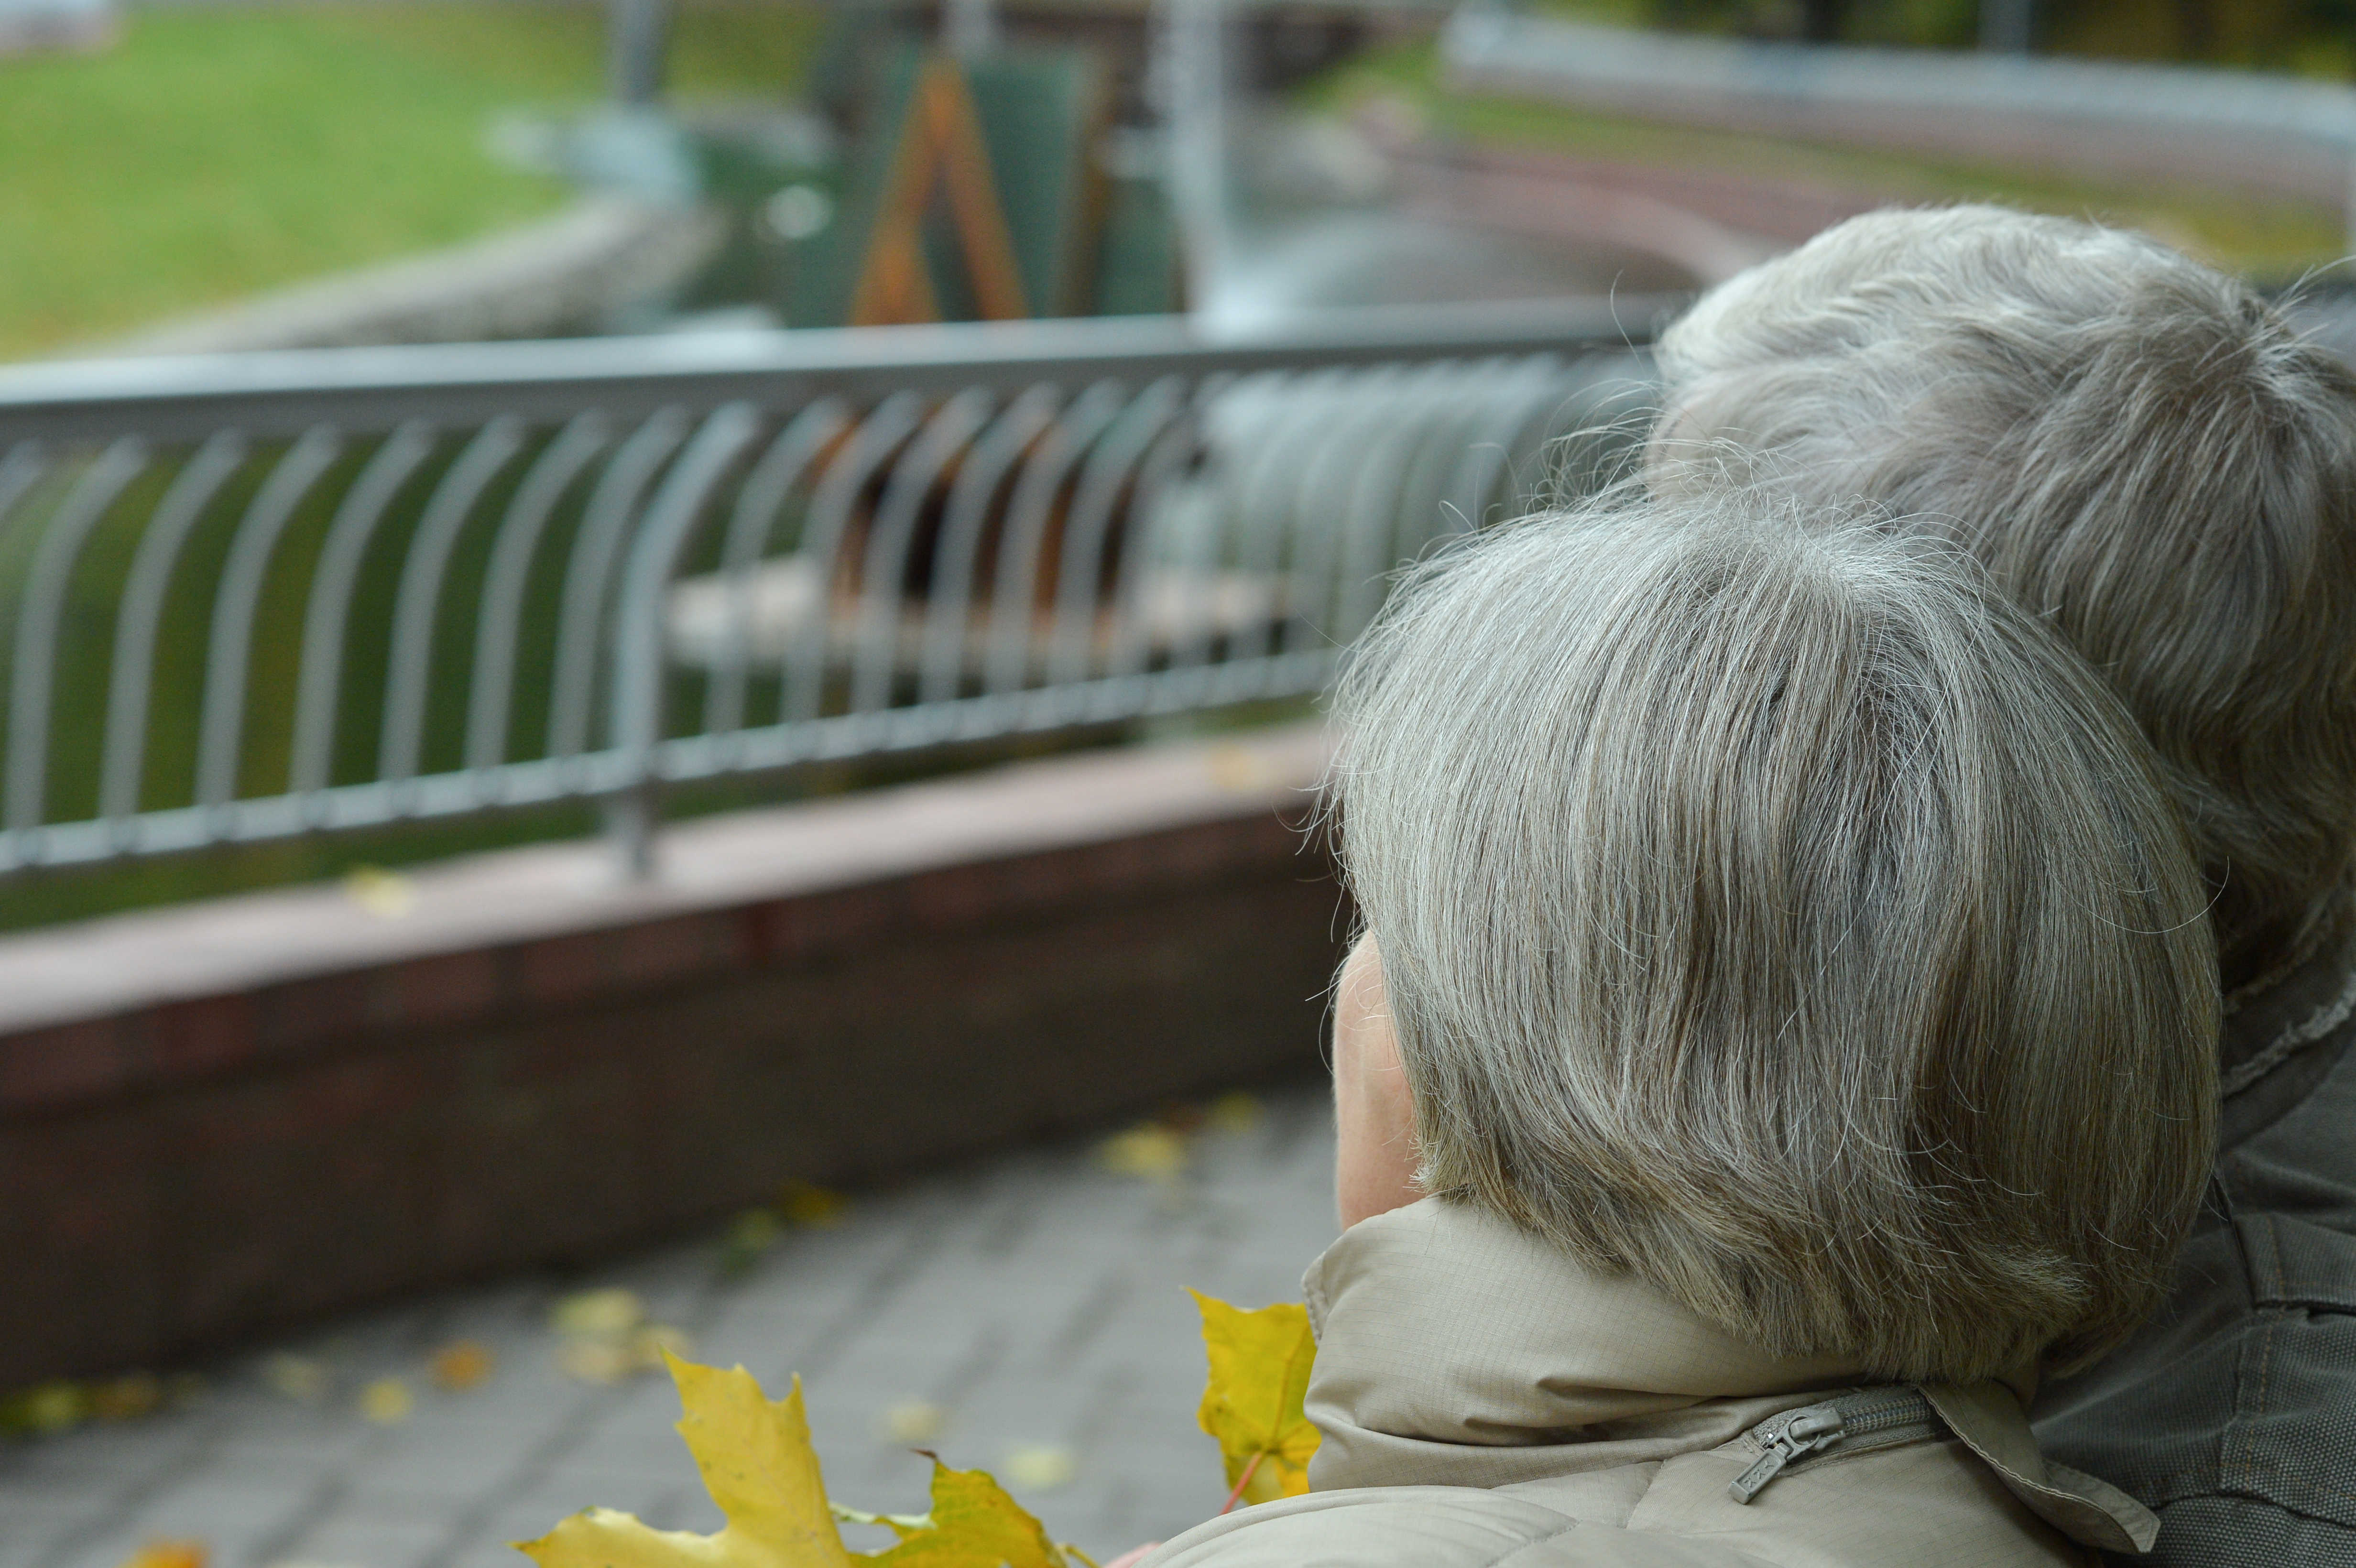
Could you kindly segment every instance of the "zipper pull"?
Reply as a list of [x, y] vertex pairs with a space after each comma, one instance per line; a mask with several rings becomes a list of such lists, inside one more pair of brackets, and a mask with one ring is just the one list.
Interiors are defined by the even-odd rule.
[[1749, 1504], [1793, 1459], [1839, 1439], [1847, 1425], [1841, 1412], [1829, 1404], [1795, 1411], [1762, 1436], [1767, 1451], [1729, 1486], [1730, 1495], [1737, 1504]]

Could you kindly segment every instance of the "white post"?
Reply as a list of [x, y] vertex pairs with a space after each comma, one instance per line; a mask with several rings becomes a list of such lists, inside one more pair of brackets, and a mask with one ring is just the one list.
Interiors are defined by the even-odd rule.
[[1229, 240], [1226, 204], [1226, 15], [1222, 0], [1166, 0], [1161, 62], [1168, 101], [1165, 115], [1168, 176], [1178, 225], [1191, 307], [1198, 315], [1213, 296], [1228, 261]]
[[971, 60], [992, 52], [999, 45], [998, 18], [994, 0], [942, 0], [942, 22], [943, 42], [949, 54], [960, 60]]

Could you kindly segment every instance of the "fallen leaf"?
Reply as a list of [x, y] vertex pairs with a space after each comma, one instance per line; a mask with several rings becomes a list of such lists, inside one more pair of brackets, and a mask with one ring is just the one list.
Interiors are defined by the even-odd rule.
[[0, 1432], [27, 1432], [46, 1435], [66, 1431], [76, 1425], [91, 1413], [88, 1392], [79, 1384], [61, 1380], [33, 1386], [0, 1399]]
[[[1087, 1558], [1051, 1541], [1043, 1527], [982, 1471], [952, 1471], [935, 1459], [929, 1513], [916, 1516], [871, 1514], [829, 1503], [810, 1436], [798, 1377], [786, 1401], [769, 1402], [748, 1371], [699, 1366], [672, 1356], [665, 1360], [680, 1394], [683, 1414], [677, 1426], [727, 1525], [715, 1535], [651, 1530], [627, 1513], [594, 1508], [569, 1517], [540, 1540], [515, 1544], [543, 1568], [1066, 1568]], [[843, 1545], [836, 1519], [889, 1527], [900, 1541], [879, 1553], [852, 1553]]]
[[269, 1358], [262, 1369], [263, 1378], [273, 1389], [284, 1396], [304, 1403], [318, 1403], [328, 1392], [330, 1377], [327, 1365], [318, 1360], [291, 1353], [279, 1353]]
[[719, 1270], [724, 1277], [734, 1277], [747, 1272], [763, 1253], [775, 1244], [785, 1230], [785, 1222], [773, 1210], [755, 1209], [744, 1211], [732, 1221], [723, 1238], [718, 1262]]
[[1247, 1093], [1236, 1092], [1222, 1096], [1210, 1106], [1209, 1118], [1212, 1125], [1223, 1132], [1237, 1135], [1250, 1132], [1258, 1125], [1261, 1115], [1261, 1105], [1257, 1097]]
[[926, 1402], [911, 1400], [894, 1404], [884, 1412], [880, 1424], [885, 1440], [897, 1445], [913, 1445], [927, 1443], [937, 1438], [946, 1423], [946, 1413], [939, 1405]]
[[624, 1287], [607, 1287], [577, 1293], [561, 1299], [552, 1311], [552, 1327], [561, 1337], [625, 1337], [646, 1320], [644, 1303], [635, 1293]]
[[1215, 785], [1229, 792], [1256, 793], [1270, 788], [1281, 780], [1282, 775], [1270, 761], [1239, 744], [1225, 743], [1211, 748], [1206, 760], [1206, 769]]
[[602, 1338], [568, 1340], [559, 1346], [557, 1359], [560, 1371], [577, 1381], [601, 1384], [616, 1383], [639, 1370], [639, 1363], [627, 1341]]
[[354, 866], [342, 879], [346, 897], [367, 912], [382, 919], [400, 919], [414, 912], [418, 897], [413, 880], [404, 875], [370, 865]]
[[496, 1365], [495, 1357], [488, 1348], [473, 1339], [460, 1339], [445, 1344], [434, 1352], [429, 1360], [429, 1374], [436, 1386], [448, 1392], [463, 1392], [479, 1385], [489, 1376]]
[[936, 1459], [932, 1477], [930, 1513], [922, 1523], [883, 1516], [880, 1520], [902, 1537], [900, 1542], [870, 1559], [882, 1568], [1066, 1568], [1064, 1550], [1052, 1541], [1039, 1520], [1020, 1507], [987, 1473], [980, 1470], [952, 1470]]
[[559, 1336], [558, 1360], [560, 1370], [575, 1380], [597, 1383], [615, 1383], [635, 1373], [659, 1369], [665, 1349], [683, 1352], [691, 1347], [683, 1331], [648, 1321], [645, 1305], [637, 1294], [623, 1287], [606, 1287], [575, 1294], [560, 1300], [552, 1311], [552, 1323]]
[[727, 1525], [714, 1536], [652, 1530], [626, 1513], [594, 1508], [572, 1516], [539, 1540], [514, 1544], [544, 1568], [850, 1568], [853, 1557], [844, 1546], [826, 1500], [819, 1464], [811, 1445], [798, 1377], [786, 1401], [770, 1403], [744, 1368], [723, 1371], [673, 1359], [667, 1360], [684, 1412], [677, 1426]]
[[165, 1398], [164, 1385], [151, 1374], [135, 1372], [90, 1385], [88, 1392], [89, 1412], [100, 1421], [121, 1421], [150, 1414], [161, 1406]]
[[804, 1181], [787, 1181], [779, 1191], [777, 1209], [783, 1219], [793, 1224], [830, 1229], [841, 1223], [849, 1200], [839, 1192]]
[[661, 1370], [669, 1357], [683, 1357], [692, 1352], [694, 1340], [687, 1332], [670, 1325], [652, 1323], [637, 1329], [627, 1342], [631, 1371], [649, 1371]]
[[1189, 1155], [1185, 1136], [1162, 1125], [1146, 1124], [1112, 1136], [1100, 1145], [1099, 1155], [1104, 1167], [1116, 1173], [1162, 1181], [1173, 1180], [1184, 1171]]
[[1316, 1349], [1305, 1306], [1283, 1302], [1253, 1312], [1193, 1291], [1201, 1314], [1209, 1375], [1197, 1419], [1203, 1430], [1220, 1443], [1227, 1485], [1248, 1503], [1304, 1494], [1308, 1489], [1307, 1465], [1319, 1445], [1320, 1434], [1305, 1416], [1303, 1403]]
[[1076, 1458], [1067, 1447], [1044, 1445], [1018, 1447], [1005, 1454], [1002, 1465], [1012, 1483], [1027, 1490], [1052, 1490], [1069, 1484], [1076, 1469]]
[[122, 1568], [206, 1568], [209, 1551], [204, 1542], [197, 1541], [155, 1541], [142, 1547], [124, 1562]]
[[406, 1384], [398, 1379], [385, 1378], [369, 1382], [360, 1393], [359, 1407], [362, 1414], [369, 1422], [380, 1424], [396, 1424], [407, 1419], [413, 1408], [413, 1398]]

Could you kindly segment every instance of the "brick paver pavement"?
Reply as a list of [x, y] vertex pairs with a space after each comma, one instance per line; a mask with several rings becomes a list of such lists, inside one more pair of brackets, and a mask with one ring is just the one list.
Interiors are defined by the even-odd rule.
[[[359, 1318], [206, 1370], [203, 1389], [182, 1407], [140, 1420], [0, 1445], [0, 1568], [112, 1568], [151, 1539], [204, 1540], [214, 1568], [522, 1568], [507, 1546], [592, 1503], [626, 1509], [657, 1526], [712, 1531], [721, 1523], [674, 1432], [676, 1396], [659, 1373], [601, 1386], [562, 1373], [550, 1309], [570, 1292], [612, 1285], [636, 1291], [652, 1317], [691, 1334], [696, 1360], [748, 1365], [775, 1395], [798, 1370], [832, 1495], [882, 1512], [921, 1509], [927, 1465], [885, 1430], [887, 1413], [921, 1403], [943, 1413], [933, 1445], [950, 1464], [990, 1467], [1060, 1536], [1099, 1556], [1177, 1531], [1214, 1511], [1223, 1497], [1215, 1450], [1194, 1424], [1204, 1370], [1189, 1285], [1248, 1307], [1298, 1296], [1300, 1271], [1331, 1238], [1331, 1130], [1323, 1096], [1304, 1088], [1261, 1100], [1256, 1123], [1198, 1133], [1183, 1176], [1162, 1181], [1108, 1169], [1095, 1142], [1016, 1153], [882, 1193], [857, 1195], [835, 1226], [792, 1228], [739, 1274], [723, 1272], [709, 1237], [575, 1278], [503, 1283]], [[437, 1390], [425, 1374], [436, 1346], [477, 1340], [497, 1358], [491, 1376], [464, 1392]], [[329, 1389], [312, 1401], [290, 1396], [270, 1375], [273, 1355], [296, 1354], [327, 1369]], [[361, 1390], [391, 1376], [414, 1395], [405, 1419], [376, 1424], [361, 1414]], [[1053, 1468], [1055, 1453], [1070, 1456], [1069, 1481], [1025, 1486], [1017, 1475]]]

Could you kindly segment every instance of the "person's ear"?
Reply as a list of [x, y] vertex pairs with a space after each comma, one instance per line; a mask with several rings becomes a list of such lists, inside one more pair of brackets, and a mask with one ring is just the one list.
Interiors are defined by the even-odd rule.
[[1355, 944], [1338, 978], [1333, 1025], [1333, 1057], [1337, 1142], [1335, 1180], [1337, 1214], [1344, 1227], [1417, 1200], [1423, 1195], [1414, 1178], [1419, 1162], [1413, 1104], [1392, 1024], [1378, 950], [1371, 934]]

